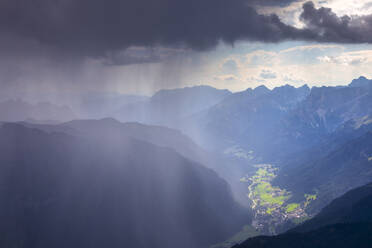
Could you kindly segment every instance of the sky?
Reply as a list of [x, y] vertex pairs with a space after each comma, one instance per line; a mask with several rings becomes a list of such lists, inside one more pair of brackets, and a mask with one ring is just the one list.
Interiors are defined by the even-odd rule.
[[150, 95], [162, 88], [175, 88], [202, 84], [237, 91], [263, 84], [270, 88], [286, 84], [298, 86], [344, 85], [362, 75], [372, 79], [372, 1], [360, 0], [317, 0], [311, 1], [291, 0], [95, 0], [2, 0], [0, 4], [0, 98], [22, 98], [34, 101], [42, 100], [67, 102], [71, 99], [90, 92]]

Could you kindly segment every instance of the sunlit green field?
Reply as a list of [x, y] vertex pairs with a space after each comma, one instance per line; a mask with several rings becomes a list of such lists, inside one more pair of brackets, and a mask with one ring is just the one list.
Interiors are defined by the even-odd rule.
[[253, 207], [259, 207], [265, 210], [266, 214], [271, 215], [275, 210], [290, 214], [301, 207], [301, 206], [305, 208], [307, 207], [309, 203], [317, 198], [316, 194], [304, 194], [304, 201], [296, 203], [297, 202], [288, 202], [292, 196], [291, 192], [272, 185], [271, 182], [276, 176], [276, 168], [269, 164], [256, 165], [257, 169], [258, 168], [254, 175], [249, 178], [249, 180], [246, 178], [241, 179], [242, 182], [250, 181], [251, 183], [249, 187], [249, 196], [253, 203]]
[[257, 204], [268, 209], [266, 211], [269, 215], [276, 208], [282, 206], [291, 196], [291, 194], [285, 190], [281, 189], [278, 187], [273, 187], [270, 182], [274, 179], [275, 175], [275, 168], [272, 168], [271, 165], [260, 165], [259, 169], [256, 172], [250, 179], [252, 182], [250, 189], [254, 198], [257, 200]]

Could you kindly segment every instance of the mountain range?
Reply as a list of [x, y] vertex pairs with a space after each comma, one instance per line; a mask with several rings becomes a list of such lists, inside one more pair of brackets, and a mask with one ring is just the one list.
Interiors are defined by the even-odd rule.
[[[0, 208], [2, 219], [0, 226], [1, 234], [0, 243], [2, 247], [166, 247], [205, 247], [220, 241], [240, 230], [243, 225], [250, 222], [248, 212], [235, 202], [227, 183], [211, 170], [182, 156], [173, 149], [158, 146], [144, 140], [136, 139], [131, 136], [119, 135], [115, 131], [108, 133], [103, 123], [84, 122], [84, 127], [95, 126], [101, 127], [91, 132], [70, 133], [73, 123], [65, 126], [64, 129], [44, 131], [39, 128], [13, 123], [3, 123], [0, 128], [0, 183], [0, 198], [3, 203]], [[157, 134], [159, 130], [155, 128], [138, 126], [143, 130], [147, 129], [148, 134]], [[128, 125], [128, 133], [132, 132], [134, 126]]]
[[370, 217], [367, 210], [370, 206], [370, 185], [362, 186], [372, 181], [372, 80], [360, 76], [347, 86], [327, 87], [295, 87], [287, 85], [270, 89], [262, 86], [235, 93], [206, 86], [190, 87], [160, 91], [150, 97], [125, 95], [89, 96], [83, 100], [75, 115], [75, 109], [49, 103], [31, 104], [21, 100], [11, 100], [0, 103], [0, 200], [5, 203], [0, 208], [2, 217], [0, 245], [6, 247], [198, 247], [202, 248], [217, 244], [224, 247], [258, 234], [281, 234], [273, 237], [255, 237], [235, 247], [299, 247], [351, 247], [351, 243], [364, 248], [372, 229]]
[[264, 150], [268, 152], [268, 145], [272, 142], [271, 138], [278, 126], [281, 120], [303, 100], [304, 100], [311, 91], [307, 85], [298, 88], [288, 85], [277, 87], [271, 90], [264, 86], [260, 86], [254, 89], [247, 89], [246, 91], [235, 93], [225, 98], [220, 102], [207, 110], [195, 115], [187, 121], [183, 129], [199, 142], [213, 149], [222, 150], [237, 144], [248, 150], [262, 151]]

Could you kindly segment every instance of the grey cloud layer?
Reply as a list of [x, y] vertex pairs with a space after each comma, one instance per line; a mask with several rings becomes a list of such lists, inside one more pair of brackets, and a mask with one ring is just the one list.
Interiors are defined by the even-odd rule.
[[303, 5], [303, 11], [300, 17], [306, 25], [308, 30], [316, 34], [316, 41], [327, 42], [350, 43], [372, 43], [372, 15], [360, 16], [355, 16], [351, 17], [346, 15], [341, 17], [337, 16], [330, 8], [323, 8], [316, 9], [312, 2], [308, 2]]
[[[299, 29], [283, 23], [276, 15], [265, 16], [257, 13], [254, 6], [261, 5], [286, 5], [294, 0], [272, 1], [240, 0], [111, 0], [2, 0], [0, 4], [0, 33], [13, 33], [19, 37], [25, 37], [30, 38], [61, 51], [84, 56], [101, 56], [113, 51], [125, 49], [132, 46], [144, 46], [187, 47], [196, 50], [203, 50], [213, 48], [221, 40], [230, 44], [238, 40], [246, 40], [268, 42], [277, 42], [285, 40], [304, 40], [328, 42], [345, 42], [349, 43], [372, 42], [371, 30], [372, 26], [371, 16], [357, 17], [338, 17], [329, 9], [324, 8], [316, 9], [312, 3], [306, 3], [301, 17], [306, 24], [306, 28]], [[132, 57], [128, 61], [119, 61], [125, 64], [137, 59]], [[146, 58], [150, 61], [158, 60], [157, 56]]]
[[135, 0], [41, 0], [2, 0], [0, 4], [0, 30], [32, 38], [55, 47], [76, 53], [91, 55], [101, 55], [109, 50], [123, 49], [130, 46], [151, 46], [155, 45], [170, 46], [182, 45], [196, 49], [207, 49], [215, 46], [221, 40], [231, 43], [239, 39], [274, 42], [286, 39], [291, 39], [301, 36], [301, 31], [282, 23], [276, 15], [267, 16], [260, 15], [246, 1], [240, 0]]

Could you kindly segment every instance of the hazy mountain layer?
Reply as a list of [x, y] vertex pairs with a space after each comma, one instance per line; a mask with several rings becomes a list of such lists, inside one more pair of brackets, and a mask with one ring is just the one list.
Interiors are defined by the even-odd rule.
[[52, 104], [48, 102], [42, 102], [35, 104], [31, 104], [27, 102], [20, 100], [7, 100], [9, 101], [0, 102], [0, 121], [22, 121], [26, 120], [30, 122], [58, 122], [71, 120], [76, 118], [76, 116], [70, 108], [66, 106], [60, 106]]
[[131, 138], [126, 138], [108, 134], [98, 139], [55, 132], [49, 133], [17, 124], [3, 124], [0, 130], [0, 197], [1, 201], [0, 212], [2, 219], [0, 226], [1, 234], [0, 243], [2, 247], [165, 247], [203, 247], [223, 240], [239, 230], [243, 224], [249, 222], [244, 210], [234, 202], [227, 184], [212, 171], [179, 155], [175, 151]]
[[124, 106], [115, 113], [114, 117], [122, 121], [137, 121], [152, 124], [161, 124], [167, 126], [178, 126], [183, 122], [182, 119], [199, 112], [205, 110], [221, 101], [223, 99], [231, 94], [231, 92], [227, 90], [219, 90], [209, 86], [196, 86], [192, 87], [188, 87], [180, 89], [166, 90], [162, 90], [153, 95], [148, 101], [138, 104], [129, 104]]
[[184, 128], [194, 138], [207, 147], [219, 150], [223, 150], [232, 146], [237, 145], [241, 146], [248, 150], [253, 150], [257, 152], [269, 152], [271, 143], [276, 141], [272, 139], [279, 124], [281, 119], [285, 117], [293, 108], [309, 94], [310, 89], [306, 86], [296, 88], [286, 85], [270, 90], [263, 86], [232, 94], [224, 99], [219, 103], [205, 111], [193, 116], [185, 125]]

